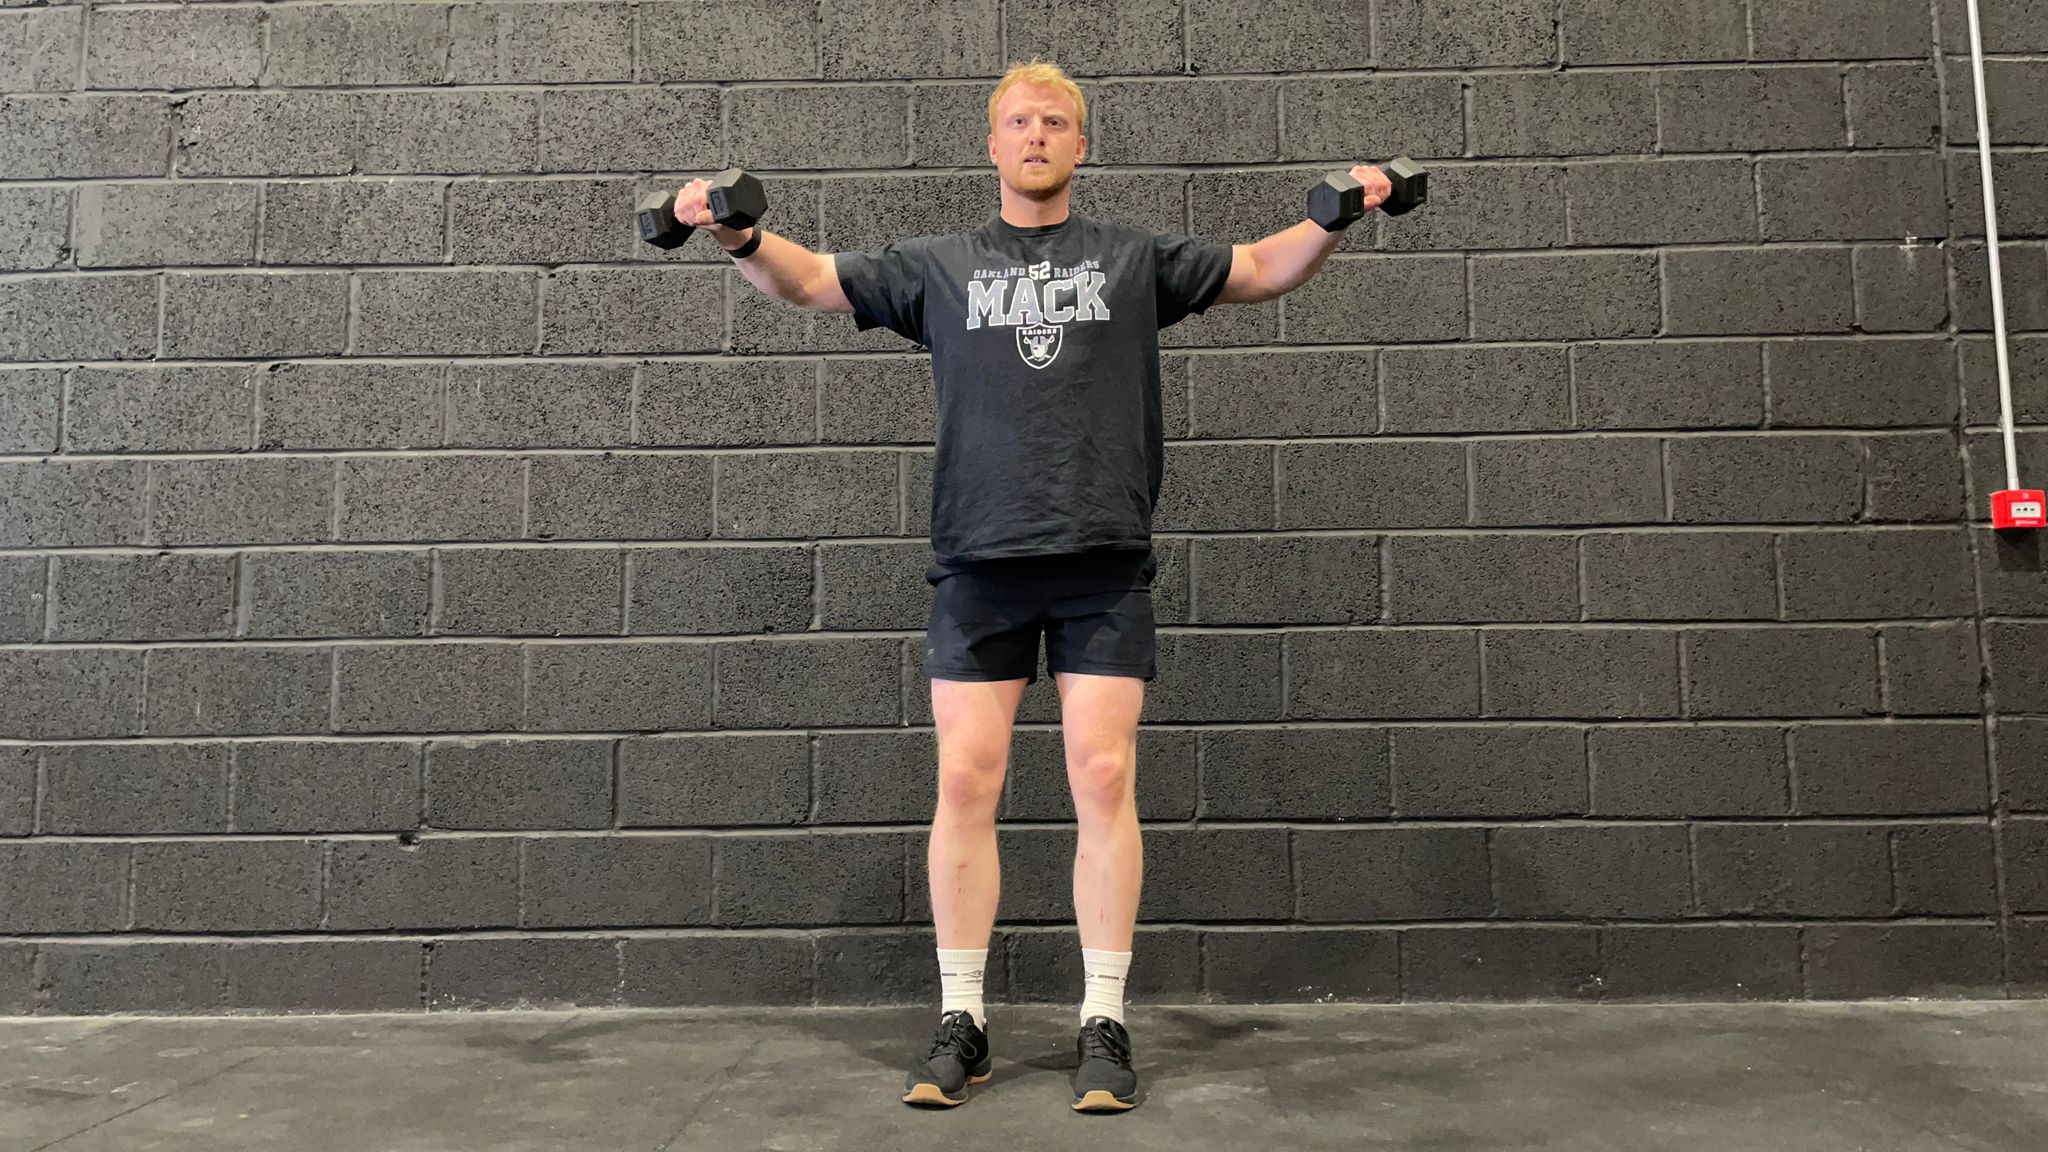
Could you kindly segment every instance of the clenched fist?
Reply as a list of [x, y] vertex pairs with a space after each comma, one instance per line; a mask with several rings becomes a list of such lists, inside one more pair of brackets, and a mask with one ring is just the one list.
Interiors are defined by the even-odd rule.
[[1369, 165], [1356, 165], [1349, 170], [1349, 175], [1363, 185], [1364, 201], [1363, 208], [1369, 212], [1386, 202], [1393, 191], [1393, 185], [1388, 176], [1376, 167]]
[[702, 229], [721, 247], [732, 248], [743, 242], [748, 227], [733, 228], [717, 223], [708, 200], [712, 181], [703, 177], [687, 182], [677, 194], [674, 213], [678, 222], [690, 227]]

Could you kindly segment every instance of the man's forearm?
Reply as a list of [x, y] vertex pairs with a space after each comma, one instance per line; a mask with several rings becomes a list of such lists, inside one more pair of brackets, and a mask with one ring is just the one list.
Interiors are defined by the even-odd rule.
[[1328, 232], [1312, 221], [1304, 220], [1289, 228], [1259, 240], [1250, 247], [1264, 293], [1276, 296], [1293, 291], [1313, 277], [1344, 238], [1344, 232]]
[[796, 307], [807, 306], [823, 261], [829, 259], [763, 229], [761, 233], [761, 244], [752, 254], [735, 262], [742, 277], [764, 293]]

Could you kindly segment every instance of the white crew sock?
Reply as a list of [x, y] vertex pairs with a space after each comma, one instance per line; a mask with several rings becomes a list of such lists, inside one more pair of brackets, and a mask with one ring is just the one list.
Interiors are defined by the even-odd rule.
[[1131, 952], [1113, 952], [1083, 948], [1082, 953], [1084, 965], [1085, 997], [1080, 1009], [1081, 1024], [1093, 1017], [1104, 1016], [1124, 1024], [1124, 998], [1126, 978], [1132, 958]]
[[983, 997], [984, 981], [988, 949], [940, 949], [937, 953], [942, 984], [942, 1013], [963, 1010], [970, 1012], [977, 1026], [986, 1029], [986, 1018]]

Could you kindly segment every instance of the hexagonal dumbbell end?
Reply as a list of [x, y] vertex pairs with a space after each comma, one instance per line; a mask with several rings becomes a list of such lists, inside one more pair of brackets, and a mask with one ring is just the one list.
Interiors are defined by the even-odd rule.
[[1380, 208], [1388, 216], [1403, 215], [1426, 202], [1428, 171], [1407, 156], [1399, 156], [1380, 167], [1394, 186], [1392, 193]]
[[641, 238], [644, 242], [665, 250], [671, 250], [685, 243], [694, 229], [677, 220], [675, 214], [676, 193], [672, 191], [665, 192], [657, 191], [642, 200], [636, 212], [636, 220]]
[[712, 181], [707, 191], [709, 206], [715, 220], [723, 226], [734, 229], [750, 228], [766, 215], [767, 207], [764, 188], [759, 179], [741, 169], [733, 168], [719, 173]]
[[1341, 231], [1365, 215], [1363, 184], [1344, 171], [1331, 172], [1320, 182], [1310, 189], [1308, 201], [1308, 217], [1328, 232]]

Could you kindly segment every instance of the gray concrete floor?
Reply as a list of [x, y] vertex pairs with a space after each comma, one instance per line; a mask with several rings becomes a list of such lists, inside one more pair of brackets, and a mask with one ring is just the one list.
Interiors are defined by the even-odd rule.
[[993, 1008], [997, 1076], [960, 1109], [935, 1114], [895, 1103], [901, 1068], [935, 1018], [928, 1010], [517, 1013], [256, 1018], [0, 1019], [0, 1148], [10, 1152], [288, 1149], [292, 1152], [630, 1149], [802, 1150], [1343, 1149], [1858, 1152], [1954, 1149], [2018, 1152], [2048, 1145], [2048, 1002], [1840, 1005], [1139, 1007], [1131, 1015], [1147, 1097], [1134, 1113], [1083, 1117], [1066, 1109], [1073, 1017], [1067, 1009]]

